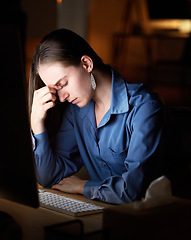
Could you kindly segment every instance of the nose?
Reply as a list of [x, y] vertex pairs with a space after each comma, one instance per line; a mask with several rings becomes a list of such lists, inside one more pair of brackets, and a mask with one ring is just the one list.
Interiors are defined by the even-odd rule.
[[57, 94], [59, 98], [60, 102], [64, 102], [68, 99], [69, 95], [68, 93], [65, 93], [60, 90], [59, 91], [58, 89]]

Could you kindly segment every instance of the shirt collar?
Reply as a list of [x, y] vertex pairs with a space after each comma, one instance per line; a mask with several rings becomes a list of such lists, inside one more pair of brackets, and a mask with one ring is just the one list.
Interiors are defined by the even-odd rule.
[[111, 104], [110, 111], [111, 109], [111, 114], [118, 114], [127, 112], [129, 110], [128, 97], [127, 91], [127, 87], [125, 83], [125, 80], [116, 72], [112, 69], [112, 80], [111, 97]]

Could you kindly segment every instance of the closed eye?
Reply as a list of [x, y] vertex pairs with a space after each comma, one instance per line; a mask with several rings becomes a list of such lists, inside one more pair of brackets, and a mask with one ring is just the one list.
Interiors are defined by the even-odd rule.
[[59, 82], [55, 85], [61, 88], [65, 87], [66, 85], [67, 87], [68, 82], [66, 81], [67, 82], [63, 81], [65, 82], [61, 81]]
[[66, 86], [67, 86], [68, 82], [65, 83], [61, 85], [62, 88]]

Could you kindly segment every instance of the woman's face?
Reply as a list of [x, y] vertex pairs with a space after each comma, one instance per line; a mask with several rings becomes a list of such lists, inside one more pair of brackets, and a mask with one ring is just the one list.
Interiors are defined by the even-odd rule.
[[92, 97], [93, 93], [93, 91], [91, 85], [90, 70], [85, 65], [81, 64], [80, 66], [76, 67], [72, 66], [64, 67], [62, 63], [58, 62], [54, 62], [56, 63], [47, 64], [43, 64], [39, 66], [39, 75], [42, 80], [45, 84], [45, 85], [52, 86], [57, 86], [61, 88], [57, 91], [57, 93], [60, 101], [63, 102], [67, 100], [67, 101], [77, 105], [80, 107], [83, 107], [87, 105], [90, 101]]

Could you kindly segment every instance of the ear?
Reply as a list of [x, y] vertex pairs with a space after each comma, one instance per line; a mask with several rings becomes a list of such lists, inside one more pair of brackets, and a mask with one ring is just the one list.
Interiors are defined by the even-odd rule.
[[81, 58], [81, 63], [83, 68], [87, 70], [88, 72], [92, 72], [93, 68], [93, 61], [89, 56], [85, 55], [84, 54]]

